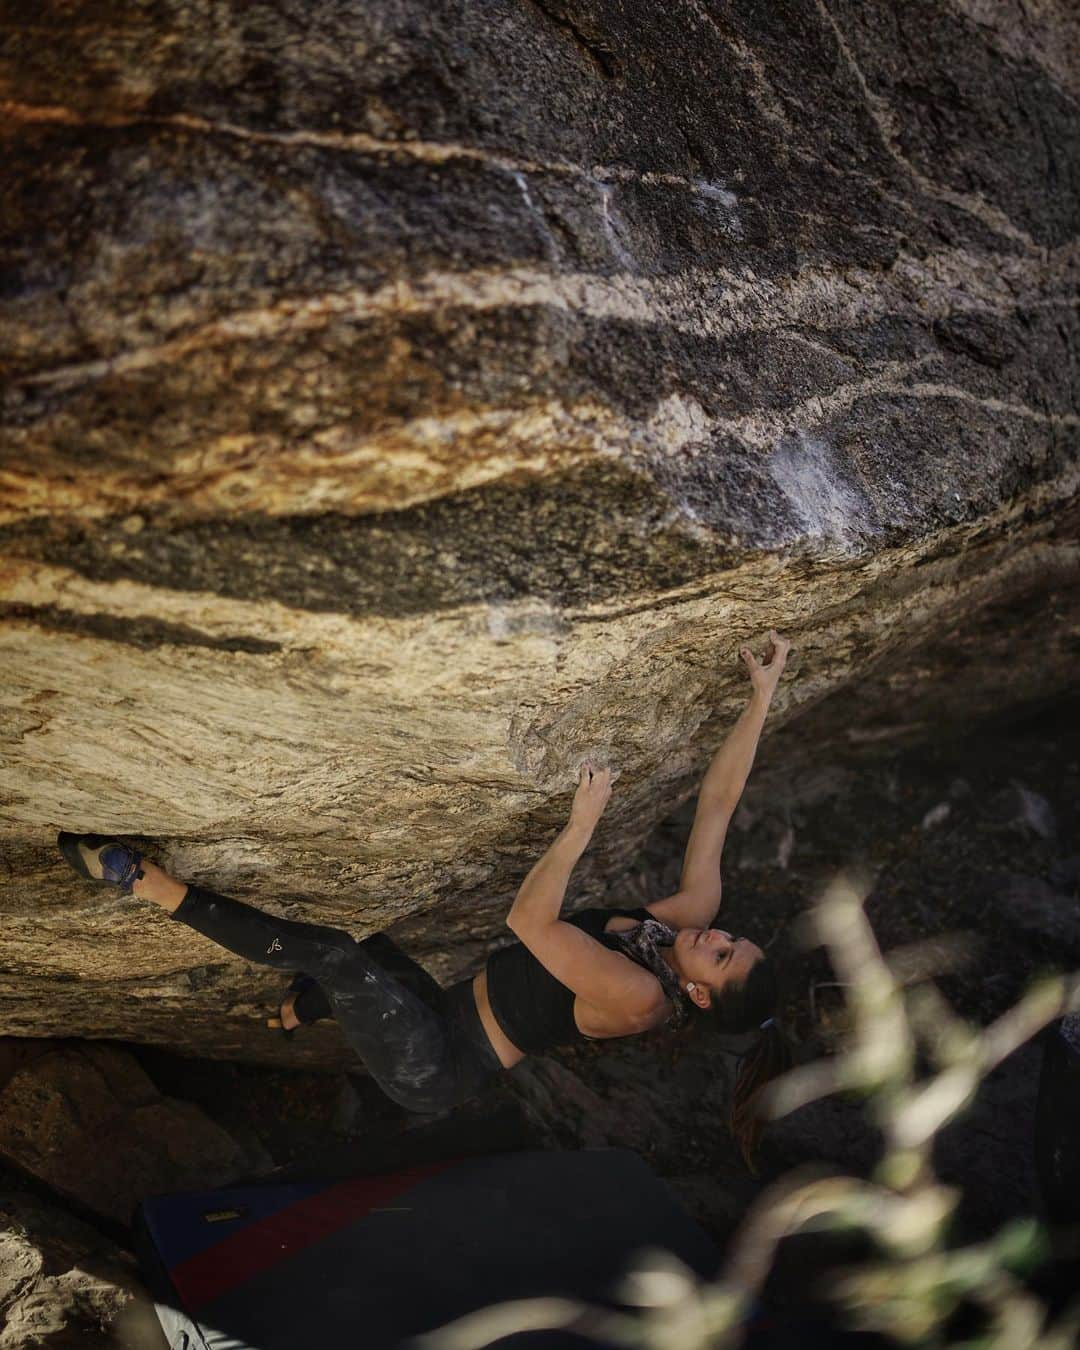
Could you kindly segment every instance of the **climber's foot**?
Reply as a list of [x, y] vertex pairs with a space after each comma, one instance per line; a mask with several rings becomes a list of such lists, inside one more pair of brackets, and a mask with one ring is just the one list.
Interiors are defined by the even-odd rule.
[[294, 1010], [299, 991], [289, 994], [281, 1004], [279, 1016], [268, 1020], [267, 1024], [269, 1028], [290, 1031], [298, 1027], [301, 1023]]
[[85, 878], [103, 884], [117, 885], [126, 893], [151, 901], [170, 913], [175, 912], [187, 894], [188, 887], [127, 846], [105, 836], [61, 832], [57, 839], [59, 850], [72, 868]]
[[287, 1037], [298, 1027], [326, 1018], [333, 1018], [332, 1006], [325, 992], [313, 977], [303, 972], [297, 972], [291, 981], [277, 1017], [268, 1019], [267, 1024], [271, 1029], [280, 1029]]
[[122, 891], [130, 894], [134, 883], [144, 877], [142, 856], [134, 850], [106, 836], [60, 832], [57, 838], [57, 845], [63, 857], [74, 870], [87, 879], [105, 884], [118, 885]]

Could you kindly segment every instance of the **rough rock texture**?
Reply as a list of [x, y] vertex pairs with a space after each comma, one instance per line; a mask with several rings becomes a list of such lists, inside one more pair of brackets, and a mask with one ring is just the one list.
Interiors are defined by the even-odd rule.
[[25, 1350], [29, 1347], [80, 1350], [84, 1347], [125, 1347], [129, 1350], [163, 1350], [164, 1341], [148, 1295], [138, 1281], [134, 1259], [90, 1227], [42, 1199], [17, 1190], [0, 1196], [0, 1350]]
[[[836, 868], [858, 858], [879, 876], [868, 909], [881, 946], [894, 958], [918, 941], [922, 969], [940, 973], [941, 990], [962, 1016], [983, 1024], [1007, 1009], [1035, 974], [1073, 961], [1055, 931], [1020, 926], [998, 902], [1003, 877], [1038, 894], [1040, 877], [1057, 888], [1063, 912], [1076, 913], [1080, 866], [1067, 850], [1080, 828], [1080, 718], [1075, 700], [1018, 723], [1014, 716], [981, 725], [980, 732], [869, 758], [854, 746], [815, 773], [785, 774], [779, 765], [755, 775], [729, 837], [724, 919], [730, 927], [768, 945], [785, 975], [785, 1024], [802, 1056], [830, 1053], [846, 1024], [841, 996], [823, 952], [803, 952], [795, 940], [800, 912]], [[807, 1107], [767, 1130], [755, 1178], [737, 1156], [726, 1128], [728, 1090], [742, 1039], [713, 1040], [698, 1030], [581, 1047], [528, 1061], [450, 1117], [430, 1122], [401, 1112], [364, 1076], [190, 1057], [144, 1046], [134, 1049], [139, 1062], [163, 1095], [193, 1103], [231, 1137], [270, 1154], [274, 1164], [312, 1174], [359, 1167], [392, 1170], [405, 1162], [518, 1147], [613, 1145], [636, 1148], [668, 1180], [721, 1242], [728, 1238], [759, 1189], [791, 1166], [809, 1162], [869, 1173], [881, 1145], [857, 1102], [831, 1099]], [[1000, 1066], [968, 1111], [943, 1134], [936, 1157], [943, 1176], [964, 1191], [960, 1214], [964, 1233], [986, 1235], [1008, 1219], [1031, 1213], [1039, 1204], [1032, 1168], [1032, 1132], [1041, 1048], [1031, 1044]], [[610, 898], [644, 900], [670, 889], [690, 824], [685, 807], [655, 831], [638, 861], [642, 871], [616, 881]], [[1016, 827], [1001, 802], [1009, 793], [1044, 802], [1058, 824], [1054, 836]], [[50, 1043], [14, 1038], [1, 1045], [12, 1071], [51, 1051]], [[922, 823], [943, 802], [950, 812], [930, 829]], [[804, 723], [813, 732], [816, 709]]]
[[224, 1184], [269, 1161], [265, 1154], [251, 1155], [195, 1105], [162, 1096], [132, 1056], [114, 1048], [93, 1044], [60, 1046], [18, 1071], [0, 1092], [0, 1156], [63, 1195], [104, 1216], [125, 1225], [145, 1195]]
[[798, 645], [762, 762], [818, 764], [854, 741], [870, 752], [1003, 705], [1054, 696], [1073, 678], [1076, 620], [1078, 28], [1072, 6], [999, 0], [631, 4], [584, 0], [274, 4], [171, 0], [85, 9], [43, 0], [30, 23], [3, 2], [0, 334], [8, 377], [0, 424], [0, 707], [5, 765], [0, 830], [6, 863], [0, 1029], [19, 1035], [119, 1036], [212, 1055], [343, 1063], [333, 1031], [290, 1045], [262, 1033], [263, 1004], [278, 985], [145, 909], [82, 885], [57, 863], [49, 839], [57, 826], [125, 831], [183, 875], [363, 934], [393, 924], [447, 976], [474, 966], [522, 875], [562, 818], [575, 765], [585, 751], [612, 757], [622, 777], [574, 896], [599, 897], [661, 817], [686, 797], [743, 695], [737, 647], [775, 625]]

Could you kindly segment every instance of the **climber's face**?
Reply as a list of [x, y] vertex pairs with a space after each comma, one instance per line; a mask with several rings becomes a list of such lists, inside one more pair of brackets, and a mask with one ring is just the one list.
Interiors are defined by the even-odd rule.
[[708, 1007], [714, 994], [718, 993], [730, 982], [742, 983], [764, 954], [757, 945], [745, 938], [735, 936], [723, 930], [711, 928], [700, 929], [683, 928], [677, 934], [673, 949], [674, 962], [682, 987], [699, 1007]]

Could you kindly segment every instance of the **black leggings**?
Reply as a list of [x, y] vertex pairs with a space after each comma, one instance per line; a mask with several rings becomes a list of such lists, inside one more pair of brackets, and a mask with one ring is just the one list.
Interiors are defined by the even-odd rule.
[[189, 886], [185, 898], [171, 916], [248, 961], [310, 974], [317, 979], [347, 1040], [386, 1095], [410, 1111], [431, 1113], [448, 1109], [480, 1091], [502, 1067], [480, 1022], [469, 979], [445, 991], [383, 935], [359, 942], [342, 930], [281, 919], [204, 888]]

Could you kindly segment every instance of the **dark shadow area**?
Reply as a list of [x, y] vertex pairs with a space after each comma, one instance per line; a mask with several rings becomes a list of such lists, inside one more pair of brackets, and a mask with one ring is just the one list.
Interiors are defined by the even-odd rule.
[[[782, 965], [785, 996], [784, 1023], [801, 1060], [832, 1054], [848, 1027], [843, 991], [823, 949], [804, 951], [795, 939], [799, 919], [831, 876], [854, 863], [871, 868], [875, 881], [865, 906], [880, 946], [886, 954], [907, 951], [962, 1017], [983, 1026], [1002, 1014], [1043, 973], [1080, 969], [1080, 853], [1080, 701], [1070, 698], [994, 717], [915, 747], [897, 750], [853, 748], [817, 766], [801, 763], [793, 773], [767, 740], [725, 844], [723, 925], [762, 945]], [[621, 1144], [639, 1149], [721, 1242], [731, 1235], [760, 1187], [801, 1163], [823, 1163], [868, 1176], [879, 1153], [879, 1141], [858, 1103], [837, 1098], [817, 1102], [768, 1128], [760, 1152], [758, 1177], [748, 1174], [726, 1130], [727, 1104], [740, 1046], [694, 1030], [681, 1035], [660, 1032], [625, 1043], [575, 1047], [523, 1066], [510, 1078], [563, 1147], [577, 1142]], [[962, 1192], [955, 1231], [966, 1238], [984, 1238], [1006, 1222], [1041, 1211], [1032, 1149], [1042, 1050], [1038, 1043], [1024, 1046], [987, 1077], [974, 1101], [938, 1138], [934, 1159], [942, 1179]], [[637, 904], [675, 892], [693, 812], [692, 801], [653, 832], [632, 874], [610, 889], [608, 904]]]
[[[525, 1152], [411, 1165], [406, 1172], [305, 1182], [291, 1178], [275, 1184], [149, 1199], [141, 1206], [135, 1229], [139, 1254], [172, 1346], [195, 1345], [283, 1350], [310, 1343], [327, 1350], [356, 1346], [390, 1347], [467, 1314], [514, 1299], [577, 1300], [593, 1306], [579, 1329], [601, 1345], [612, 1345], [597, 1309], [634, 1310], [621, 1281], [650, 1248], [669, 1252], [700, 1278], [716, 1274], [718, 1251], [641, 1162], [630, 1153], [609, 1150], [596, 1153]], [[578, 1335], [536, 1329], [528, 1335], [529, 1344], [579, 1344]]]

